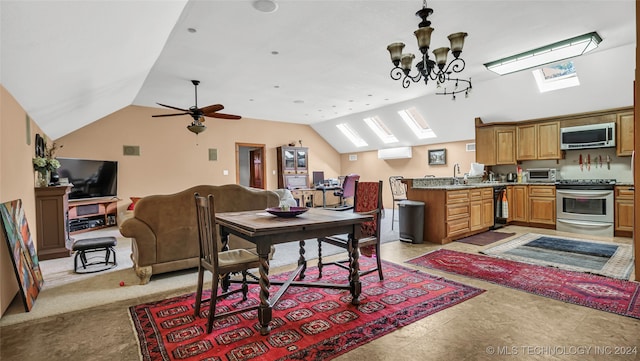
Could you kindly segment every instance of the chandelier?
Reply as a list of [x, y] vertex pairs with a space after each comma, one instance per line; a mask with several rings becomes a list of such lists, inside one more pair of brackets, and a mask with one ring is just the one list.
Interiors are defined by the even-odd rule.
[[[425, 85], [430, 80], [436, 81], [437, 88], [444, 88], [444, 91], [435, 92], [439, 95], [452, 95], [455, 101], [455, 94], [464, 92], [467, 97], [472, 87], [470, 79], [451, 78], [451, 73], [459, 73], [465, 69], [465, 62], [460, 56], [464, 44], [464, 40], [468, 33], [460, 32], [449, 35], [450, 47], [443, 47], [433, 50], [435, 61], [430, 58], [428, 52], [430, 46], [431, 36], [434, 29], [430, 27], [431, 23], [427, 18], [433, 13], [433, 9], [427, 8], [426, 0], [423, 0], [423, 7], [415, 13], [422, 21], [418, 24], [419, 28], [414, 32], [422, 58], [416, 65], [417, 73], [411, 74], [412, 63], [415, 58], [414, 54], [402, 52], [405, 44], [401, 42], [392, 43], [387, 47], [394, 67], [389, 74], [393, 80], [402, 80], [402, 86], [407, 89], [412, 82], [417, 82], [424, 78]], [[446, 65], [448, 52], [451, 51], [454, 58], [450, 63]], [[453, 90], [446, 88], [446, 84], [452, 84]]]

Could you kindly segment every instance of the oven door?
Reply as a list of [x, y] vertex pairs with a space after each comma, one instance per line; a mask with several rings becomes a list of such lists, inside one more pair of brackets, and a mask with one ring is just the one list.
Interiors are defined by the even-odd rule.
[[597, 222], [614, 223], [614, 198], [612, 190], [589, 190], [567, 189], [556, 189], [557, 207], [557, 220], [572, 220], [586, 222]]

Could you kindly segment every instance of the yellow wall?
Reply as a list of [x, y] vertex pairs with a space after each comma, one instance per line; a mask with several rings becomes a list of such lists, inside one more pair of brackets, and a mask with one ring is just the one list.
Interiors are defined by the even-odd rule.
[[[30, 121], [27, 127], [27, 114], [8, 91], [0, 84], [0, 202], [4, 203], [17, 199], [22, 199], [24, 210], [29, 224], [33, 242], [36, 244], [35, 218], [34, 173], [31, 159], [34, 155], [34, 139], [36, 133], [42, 133], [36, 122]], [[12, 262], [9, 254], [4, 232], [0, 230], [0, 314], [4, 312], [18, 292], [18, 287]]]

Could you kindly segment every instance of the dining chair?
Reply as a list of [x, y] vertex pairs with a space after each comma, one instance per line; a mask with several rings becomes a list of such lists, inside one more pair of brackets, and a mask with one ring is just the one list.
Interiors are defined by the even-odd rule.
[[[207, 326], [207, 333], [211, 333], [214, 319], [231, 315], [241, 312], [246, 312], [247, 308], [216, 314], [216, 305], [218, 298], [222, 298], [241, 291], [245, 302], [247, 298], [248, 288], [246, 277], [249, 269], [258, 268], [260, 264], [258, 256], [245, 249], [236, 249], [218, 252], [218, 238], [215, 223], [215, 213], [214, 198], [211, 194], [206, 197], [198, 195], [197, 191], [194, 195], [197, 214], [199, 241], [199, 251], [198, 280], [195, 304], [194, 317], [199, 317], [201, 304], [208, 300], [202, 299], [204, 271], [212, 272], [212, 283]], [[242, 283], [240, 288], [233, 290], [226, 290], [218, 295], [218, 288], [220, 279], [234, 273], [242, 272]]]
[[355, 183], [359, 180], [360, 176], [356, 174], [350, 174], [345, 176], [344, 180], [340, 189], [334, 191], [334, 195], [339, 197], [339, 206], [334, 209], [341, 210], [348, 210], [354, 207], [347, 204], [348, 199], [353, 198], [355, 193]]
[[[380, 251], [381, 215], [383, 207], [382, 194], [383, 182], [362, 182], [356, 181], [354, 185], [355, 190], [353, 211], [360, 214], [369, 215], [373, 215], [373, 220], [365, 222], [361, 224], [361, 236], [358, 240], [358, 246], [362, 254], [370, 257], [375, 252], [377, 267], [359, 272], [361, 276], [377, 271], [380, 280], [383, 280]], [[322, 270], [323, 266], [331, 264], [347, 269], [351, 259], [349, 253], [349, 259], [341, 261], [322, 263], [322, 244], [323, 242], [349, 250], [351, 246], [347, 235], [336, 235], [331, 237], [318, 238], [318, 267], [319, 273], [318, 278], [322, 278]]]
[[395, 209], [397, 204], [401, 201], [407, 200], [406, 189], [406, 184], [402, 182], [403, 176], [392, 176], [388, 178], [391, 190], [393, 202], [392, 214], [392, 218], [391, 222], [392, 222], [391, 229], [393, 230], [395, 219]]

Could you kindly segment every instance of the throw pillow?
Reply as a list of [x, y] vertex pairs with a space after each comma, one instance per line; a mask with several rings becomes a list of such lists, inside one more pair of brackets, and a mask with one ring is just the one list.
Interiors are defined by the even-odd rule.
[[128, 207], [127, 210], [133, 211], [137, 202], [142, 198], [140, 197], [130, 197], [130, 198], [132, 202]]

